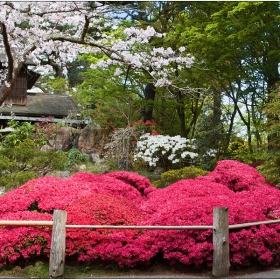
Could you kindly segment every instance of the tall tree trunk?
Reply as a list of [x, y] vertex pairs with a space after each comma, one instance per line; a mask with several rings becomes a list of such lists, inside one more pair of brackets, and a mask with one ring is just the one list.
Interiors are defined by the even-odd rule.
[[179, 92], [176, 93], [177, 99], [177, 107], [176, 105], [177, 113], [179, 118], [180, 124], [180, 133], [181, 137], [183, 137], [187, 138], [188, 134], [188, 131], [186, 129], [185, 109], [183, 98], [181, 93]]
[[230, 118], [230, 120], [228, 132], [226, 136], [226, 139], [224, 147], [224, 151], [227, 151], [230, 143], [231, 137], [233, 130], [234, 125], [234, 121], [237, 111], [237, 106], [234, 102], [234, 108]]
[[180, 108], [180, 106], [178, 106], [177, 111], [180, 123], [180, 133], [181, 137], [183, 137], [187, 138], [188, 134], [187, 130], [186, 129], [185, 114], [184, 109]]
[[[278, 67], [279, 63], [279, 59], [277, 59], [270, 57], [266, 54], [264, 54], [263, 57], [263, 63], [264, 69], [266, 76], [265, 78], [267, 82], [267, 88], [268, 96], [276, 87], [276, 83], [279, 82], [279, 72]], [[280, 141], [277, 139], [277, 135], [278, 134], [274, 133], [273, 134], [269, 134], [267, 138], [268, 142], [268, 150], [273, 150], [277, 149], [275, 144]], [[275, 119], [275, 116], [268, 115], [267, 118], [268, 118], [268, 122], [273, 121], [278, 121], [278, 118]], [[268, 102], [272, 101], [268, 97]]]
[[221, 120], [222, 113], [221, 109], [222, 99], [221, 94], [221, 90], [218, 90], [214, 88], [213, 91], [213, 107], [214, 105], [213, 112], [212, 127], [215, 127], [219, 125]]
[[148, 120], [152, 120], [153, 118], [153, 103], [155, 99], [156, 91], [155, 87], [153, 83], [148, 83], [145, 88], [144, 91], [145, 102], [149, 103], [143, 107], [141, 111], [141, 115], [140, 119], [144, 122], [145, 122]]

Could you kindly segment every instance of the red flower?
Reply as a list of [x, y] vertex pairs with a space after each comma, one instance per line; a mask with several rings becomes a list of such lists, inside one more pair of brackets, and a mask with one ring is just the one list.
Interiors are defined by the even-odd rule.
[[[277, 218], [280, 210], [280, 190], [266, 183], [264, 178], [251, 166], [235, 161], [225, 160], [219, 162], [214, 171], [205, 176], [187, 180], [181, 180], [163, 189], [154, 188], [148, 179], [136, 173], [120, 171], [103, 174], [78, 173], [66, 179], [47, 176], [32, 180], [18, 188], [0, 197], [0, 220], [52, 220], [52, 209], [65, 209], [68, 213], [68, 224], [150, 225], [213, 225], [213, 207], [229, 207], [229, 224], [243, 223], [267, 220]], [[173, 263], [177, 261], [189, 265], [199, 266], [204, 265], [211, 266], [213, 250], [211, 230], [171, 230], [115, 230], [67, 229], [66, 256], [72, 256], [81, 261], [90, 261], [95, 259], [115, 261], [120, 266], [134, 266], [140, 263], [147, 262], [160, 252]], [[252, 264], [268, 265], [278, 261], [280, 242], [280, 224], [273, 224], [230, 231], [230, 254], [232, 263], [244, 266]], [[0, 227], [0, 266], [14, 262], [22, 257], [27, 258], [36, 255], [49, 255], [51, 238], [51, 227]]]
[[151, 133], [153, 136], [158, 135], [160, 135], [160, 133], [153, 129]]

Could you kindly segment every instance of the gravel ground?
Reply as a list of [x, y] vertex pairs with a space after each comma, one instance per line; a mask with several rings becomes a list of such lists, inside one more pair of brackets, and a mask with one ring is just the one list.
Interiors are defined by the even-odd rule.
[[[118, 275], [112, 275], [96, 276], [92, 275], [84, 278], [99, 278], [122, 279], [217, 279], [216, 277], [213, 277], [211, 269], [194, 270], [186, 268], [185, 269], [181, 267], [172, 269], [168, 266], [165, 266], [161, 264], [157, 264], [149, 268], [141, 269], [136, 269], [122, 273], [118, 273]], [[269, 268], [261, 270], [256, 268], [249, 268], [247, 269], [231, 269], [229, 277], [222, 277], [218, 279], [279, 279], [280, 279], [280, 268]]]

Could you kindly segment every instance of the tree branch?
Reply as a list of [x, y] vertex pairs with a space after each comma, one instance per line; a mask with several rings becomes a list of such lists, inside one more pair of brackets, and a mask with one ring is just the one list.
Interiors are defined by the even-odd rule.
[[9, 83], [12, 79], [13, 75], [14, 62], [13, 57], [11, 50], [11, 49], [8, 38], [7, 30], [5, 24], [1, 23], [2, 29], [2, 33], [3, 41], [6, 53], [8, 60], [8, 73], [7, 80]]
[[[117, 61], [122, 62], [128, 66], [129, 67], [131, 67], [131, 63], [130, 62], [126, 62], [124, 56], [120, 53], [116, 51], [109, 47], [107, 47], [96, 42], [89, 41], [78, 39], [71, 38], [69, 37], [58, 36], [56, 37], [50, 37], [49, 40], [65, 42], [69, 42], [77, 44], [89, 46], [94, 47], [99, 49], [107, 56], [113, 60]], [[144, 68], [145, 67], [141, 67], [141, 68], [145, 74], [146, 73], [150, 78], [154, 78], [151, 74], [149, 70]], [[113, 56], [114, 53], [117, 56]]]
[[88, 17], [86, 15], [85, 18], [85, 23], [81, 37], [81, 40], [84, 41], [84, 40], [89, 28], [89, 24], [90, 22]]

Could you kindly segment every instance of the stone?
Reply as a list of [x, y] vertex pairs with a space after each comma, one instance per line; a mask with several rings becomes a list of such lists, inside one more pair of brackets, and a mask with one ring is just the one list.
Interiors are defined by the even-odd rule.
[[55, 140], [48, 140], [48, 145], [52, 147], [54, 150], [55, 148]]
[[164, 168], [158, 167], [157, 166], [155, 170], [154, 171], [155, 176], [156, 175], [160, 175], [165, 171]]
[[54, 173], [54, 177], [66, 178], [70, 176], [70, 171], [68, 170], [64, 170], [66, 171], [57, 171]]
[[86, 126], [81, 132], [80, 136], [78, 140], [78, 148], [81, 152], [86, 153], [90, 153], [94, 151], [94, 148], [96, 144], [95, 139], [95, 137], [97, 133], [97, 129], [91, 126]]
[[161, 175], [155, 175], [153, 174], [146, 177], [151, 181], [153, 181], [160, 180], [161, 179]]
[[112, 171], [111, 170], [112, 168], [110, 166], [104, 165], [99, 167], [101, 168], [99, 169], [101, 169], [103, 174], [105, 174]]
[[100, 155], [97, 153], [94, 153], [90, 154], [90, 160], [93, 164], [98, 165], [99, 165], [101, 160], [100, 159]]
[[53, 147], [46, 144], [46, 145], [41, 146], [40, 150], [45, 152], [50, 151], [54, 151], [55, 149]]
[[101, 154], [104, 148], [104, 140], [108, 137], [105, 137], [109, 134], [109, 130], [104, 129], [88, 125], [82, 130], [77, 143], [78, 149], [80, 151], [83, 153], [88, 154], [96, 153], [97, 151]]
[[55, 140], [55, 150], [69, 151], [71, 149], [72, 145], [72, 128], [70, 127], [61, 127], [57, 133]]
[[5, 192], [5, 187], [0, 187], [0, 196], [4, 194]]
[[79, 166], [79, 171], [85, 171], [87, 167], [85, 166], [87, 165], [83, 164]]

